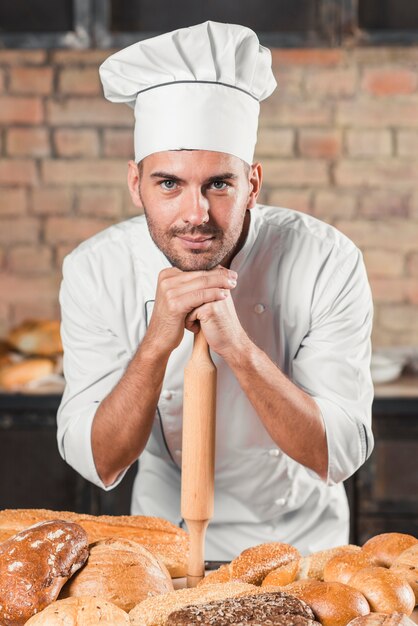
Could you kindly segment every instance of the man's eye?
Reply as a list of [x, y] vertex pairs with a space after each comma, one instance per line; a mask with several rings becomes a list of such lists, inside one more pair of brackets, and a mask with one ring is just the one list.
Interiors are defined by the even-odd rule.
[[170, 190], [174, 189], [176, 186], [176, 182], [172, 180], [165, 180], [161, 182], [160, 185], [163, 189]]
[[226, 182], [222, 181], [215, 181], [212, 183], [212, 187], [217, 190], [221, 190], [226, 188], [228, 186]]

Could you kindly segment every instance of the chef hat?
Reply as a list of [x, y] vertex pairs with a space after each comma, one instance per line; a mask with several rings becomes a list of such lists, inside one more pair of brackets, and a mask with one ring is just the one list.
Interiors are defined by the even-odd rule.
[[100, 67], [100, 76], [103, 84], [105, 97], [112, 102], [124, 102], [134, 108], [136, 119], [134, 137], [136, 163], [154, 152], [183, 149], [198, 149], [231, 153], [251, 165], [257, 136], [259, 102], [269, 96], [277, 86], [271, 68], [271, 52], [261, 45], [256, 35], [251, 29], [237, 25], [208, 21], [202, 24], [181, 29], [136, 43], [110, 56]]

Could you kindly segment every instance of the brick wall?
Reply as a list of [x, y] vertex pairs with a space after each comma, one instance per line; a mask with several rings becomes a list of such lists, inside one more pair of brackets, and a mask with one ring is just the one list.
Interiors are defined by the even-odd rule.
[[[418, 47], [341, 50], [273, 50], [273, 61], [280, 88], [262, 105], [257, 155], [264, 164], [265, 178], [262, 201], [308, 212], [332, 224], [350, 236], [363, 250], [375, 301], [374, 346], [418, 343]], [[127, 160], [132, 157], [132, 113], [127, 106], [107, 103], [102, 96], [96, 67], [110, 53], [106, 51], [32, 51], [0, 50], [0, 335], [12, 325], [29, 316], [59, 316], [57, 297], [63, 256], [84, 239], [111, 224], [134, 214], [125, 186]]]

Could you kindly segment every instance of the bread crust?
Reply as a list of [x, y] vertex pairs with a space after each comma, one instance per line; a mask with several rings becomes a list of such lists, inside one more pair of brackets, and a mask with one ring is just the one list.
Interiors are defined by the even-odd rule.
[[98, 597], [79, 597], [63, 599], [54, 602], [47, 607], [40, 613], [29, 619], [25, 626], [129, 626], [129, 616], [122, 609], [103, 599]]
[[350, 580], [350, 585], [361, 592], [365, 596], [369, 603], [372, 611], [376, 612], [387, 613], [400, 612], [410, 616], [415, 606], [415, 596], [409, 584], [399, 576], [390, 570], [383, 567], [374, 566], [362, 569], [352, 576]]
[[373, 566], [374, 562], [371, 556], [369, 556], [361, 551], [351, 554], [344, 554], [335, 556], [327, 562], [324, 568], [324, 581], [329, 582], [333, 581], [348, 584], [352, 576], [361, 569], [368, 567]]
[[404, 578], [410, 585], [415, 595], [415, 604], [418, 605], [418, 543], [401, 553], [393, 563], [390, 569], [392, 571], [396, 574]]
[[55, 365], [52, 360], [45, 358], [32, 358], [16, 362], [3, 364], [0, 368], [0, 388], [8, 391], [12, 391], [21, 387], [32, 381], [38, 380], [53, 373]]
[[394, 613], [390, 614], [378, 613], [371, 613], [368, 615], [356, 618], [350, 622], [348, 626], [415, 626], [414, 622], [402, 613]]
[[60, 333], [60, 320], [26, 320], [9, 332], [6, 339], [8, 344], [13, 348], [24, 354], [42, 356], [54, 356], [63, 352], [62, 343]]
[[376, 566], [390, 567], [392, 564], [401, 553], [407, 549], [418, 543], [418, 541], [414, 536], [401, 533], [383, 533], [370, 538], [362, 547], [362, 551], [372, 557]]
[[61, 520], [52, 520], [35, 525], [22, 531], [0, 545], [0, 621], [3, 626], [21, 626], [34, 614], [40, 611], [56, 599], [63, 585], [84, 563], [88, 556], [88, 545], [87, 534], [79, 525]]

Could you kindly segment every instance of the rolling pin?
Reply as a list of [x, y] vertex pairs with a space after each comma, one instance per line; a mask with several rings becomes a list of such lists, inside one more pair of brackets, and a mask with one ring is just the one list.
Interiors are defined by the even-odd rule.
[[190, 538], [190, 549], [187, 573], [187, 587], [194, 587], [205, 575], [204, 559], [204, 547], [206, 531], [209, 521], [213, 517], [214, 495], [215, 426], [216, 422], [216, 368], [211, 358], [207, 342], [201, 330], [195, 335], [192, 355], [185, 368], [184, 379], [181, 496], [181, 514], [187, 525]]

